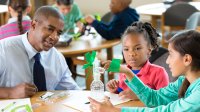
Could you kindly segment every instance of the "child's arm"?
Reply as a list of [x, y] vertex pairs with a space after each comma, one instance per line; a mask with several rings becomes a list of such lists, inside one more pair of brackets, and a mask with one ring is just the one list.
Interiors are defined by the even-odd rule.
[[130, 81], [132, 80], [135, 74], [128, 68], [126, 68], [128, 67], [124, 65], [120, 65], [120, 71], [121, 73], [125, 73], [127, 80]]
[[132, 112], [130, 111], [139, 112], [150, 112], [148, 111], [155, 112], [196, 112], [200, 110], [200, 100], [198, 100], [198, 99], [200, 95], [200, 90], [195, 90], [197, 91], [192, 92], [188, 97], [184, 98], [177, 99], [177, 100], [173, 102], [174, 101], [172, 101], [166, 105], [161, 105], [157, 107], [153, 108], [143, 107], [145, 108], [128, 108], [124, 107], [121, 112]]
[[137, 96], [141, 101], [148, 106], [149, 106], [153, 107], [151, 106], [165, 105], [172, 101], [177, 100], [178, 98], [178, 92], [184, 78], [182, 77], [178, 78], [180, 79], [175, 82], [176, 83], [169, 84], [166, 88], [162, 88], [162, 89], [156, 91], [156, 90], [151, 89], [143, 84], [141, 80], [135, 75], [134, 74], [131, 70], [126, 67], [127, 66], [120, 65], [120, 71], [118, 72], [125, 73], [127, 80], [125, 80], [125, 82], [129, 87]]
[[159, 89], [160, 90], [155, 90], [151, 89], [143, 84], [136, 75], [131, 81], [126, 80], [125, 82], [129, 87], [138, 97], [146, 106], [150, 107], [162, 105], [166, 105], [167, 104], [178, 99], [178, 92], [184, 78], [185, 77], [180, 77], [177, 81], [168, 85], [167, 87]]

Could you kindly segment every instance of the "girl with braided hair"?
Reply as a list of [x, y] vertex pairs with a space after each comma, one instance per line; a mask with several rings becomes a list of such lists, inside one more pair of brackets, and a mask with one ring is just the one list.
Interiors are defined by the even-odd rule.
[[0, 27], [0, 40], [4, 38], [5, 38], [18, 35], [22, 34], [29, 30], [31, 24], [31, 20], [29, 16], [27, 16], [27, 13], [29, 13], [31, 9], [30, 2], [30, 0], [8, 0], [8, 10], [10, 14], [11, 18], [8, 21], [8, 23]]
[[[169, 78], [167, 73], [163, 67], [156, 65], [150, 63], [149, 60], [150, 55], [152, 50], [158, 48], [158, 36], [159, 36], [155, 29], [149, 23], [145, 22], [146, 23], [140, 22], [134, 22], [132, 25], [127, 28], [122, 37], [122, 44], [123, 54], [127, 67], [132, 70], [132, 72], [138, 76], [144, 84], [151, 88], [155, 90], [157, 90], [164, 87], [168, 85], [169, 81]], [[113, 79], [108, 82], [106, 86], [109, 91], [113, 93], [119, 93], [119, 96], [123, 98], [128, 98], [133, 100], [137, 99], [136, 95], [133, 93], [125, 83], [126, 76], [124, 73], [120, 73], [119, 78], [119, 80], [117, 80]]]

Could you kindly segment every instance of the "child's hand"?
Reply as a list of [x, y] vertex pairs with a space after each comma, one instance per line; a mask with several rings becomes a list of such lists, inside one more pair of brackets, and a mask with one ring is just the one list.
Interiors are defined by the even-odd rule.
[[[119, 72], [121, 73], [125, 73], [126, 77], [130, 82], [131, 80], [134, 76], [134, 74], [128, 67], [124, 65], [120, 65], [120, 66], [119, 70], [120, 68]], [[104, 62], [101, 63], [105, 66], [104, 67], [106, 70], [110, 67], [111, 61], [106, 61]]]
[[114, 79], [110, 80], [106, 85], [106, 89], [107, 88], [109, 92], [114, 93], [116, 92], [118, 87], [119, 87], [119, 81]]
[[109, 60], [102, 62], [102, 65], [105, 67], [103, 68], [107, 70], [110, 66], [111, 61]]
[[88, 14], [85, 18], [85, 21], [90, 24], [95, 20], [93, 16], [89, 15]]
[[[78, 32], [80, 32], [84, 31], [84, 26], [82, 22], [78, 21], [76, 24], [79, 29]], [[75, 31], [75, 33], [76, 33], [76, 32]]]
[[122, 65], [121, 63], [120, 68], [120, 73], [123, 73], [127, 74], [130, 70], [126, 65]]
[[103, 102], [99, 102], [95, 100], [90, 97], [89, 96], [90, 104], [91, 104], [90, 107], [91, 111], [94, 112], [106, 112], [110, 111], [115, 112], [120, 112], [121, 110], [120, 109], [113, 106], [108, 97], [105, 97]]
[[133, 100], [138, 100], [138, 98], [132, 90], [126, 90], [124, 91], [123, 91], [119, 93], [119, 97], [123, 98], [124, 99], [125, 98]]
[[[120, 64], [120, 68], [119, 72], [122, 73], [127, 73], [131, 70], [125, 65]], [[102, 62], [102, 65], [104, 65], [104, 67], [106, 70], [110, 67], [111, 61], [110, 60]]]

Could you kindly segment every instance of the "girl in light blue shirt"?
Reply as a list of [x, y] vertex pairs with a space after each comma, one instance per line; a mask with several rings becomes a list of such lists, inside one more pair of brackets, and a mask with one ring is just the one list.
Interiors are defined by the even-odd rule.
[[[126, 78], [125, 82], [137, 96], [147, 107], [126, 107], [118, 108], [113, 106], [110, 102], [108, 98], [105, 98], [105, 101], [100, 103], [90, 97], [91, 107], [92, 112], [106, 112], [110, 111], [119, 112], [145, 112], [149, 111], [158, 112], [188, 112], [188, 111], [192, 112], [196, 112], [200, 110], [200, 98], [199, 100], [200, 92], [200, 51], [199, 53], [200, 45], [200, 33], [194, 30], [190, 30], [188, 31], [184, 31], [176, 35], [169, 40], [169, 44], [168, 48], [169, 52], [169, 55], [166, 61], [174, 77], [179, 77], [177, 81], [173, 83], [171, 83], [166, 87], [159, 90], [153, 90], [143, 84], [133, 72], [126, 67], [122, 65], [120, 67], [120, 72], [126, 73]], [[110, 62], [105, 63], [105, 68], [109, 67]]]

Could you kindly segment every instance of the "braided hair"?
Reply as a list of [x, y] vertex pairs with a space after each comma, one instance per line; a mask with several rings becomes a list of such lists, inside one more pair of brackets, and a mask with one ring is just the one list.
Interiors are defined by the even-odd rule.
[[8, 0], [8, 6], [9, 6], [13, 9], [18, 13], [17, 19], [19, 32], [21, 34], [25, 33], [24, 32], [22, 24], [22, 21], [23, 13], [29, 5], [30, 3], [30, 1], [28, 0]]
[[128, 27], [122, 36], [123, 37], [124, 37], [129, 34], [143, 34], [143, 35], [145, 39], [146, 41], [147, 39], [148, 45], [150, 45], [153, 49], [157, 49], [159, 47], [158, 43], [158, 39], [159, 35], [155, 29], [156, 28], [153, 28], [151, 24], [147, 22], [144, 23], [140, 21], [139, 21], [132, 23], [132, 25]]

